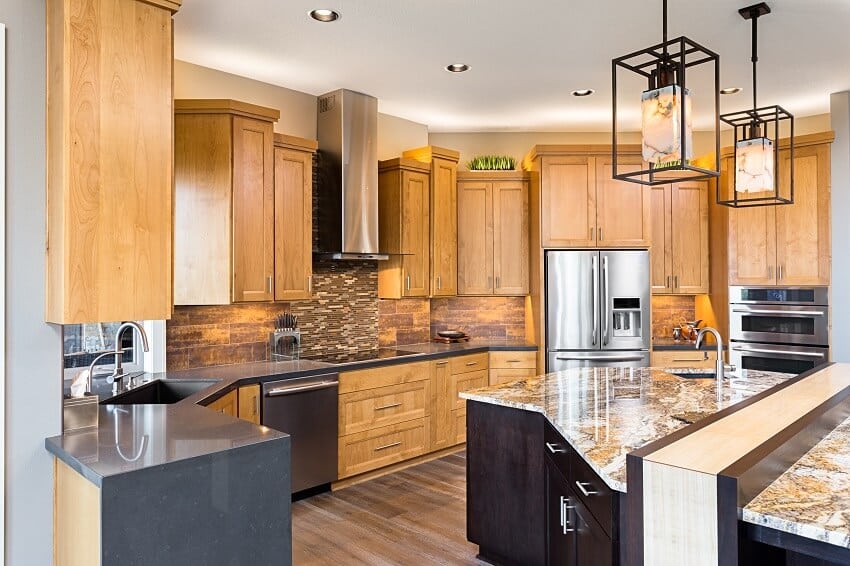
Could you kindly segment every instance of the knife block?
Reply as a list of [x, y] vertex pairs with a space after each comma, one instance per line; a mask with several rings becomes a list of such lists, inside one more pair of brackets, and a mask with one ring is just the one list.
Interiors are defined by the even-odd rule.
[[270, 359], [274, 361], [298, 359], [300, 355], [301, 337], [299, 329], [291, 330], [277, 330], [269, 333], [269, 343]]

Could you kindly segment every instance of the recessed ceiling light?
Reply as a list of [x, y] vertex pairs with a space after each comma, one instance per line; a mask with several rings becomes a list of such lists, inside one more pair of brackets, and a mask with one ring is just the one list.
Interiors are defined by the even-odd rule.
[[470, 69], [469, 65], [456, 63], [452, 64], [446, 66], [445, 69], [450, 72], [455, 73], [459, 73], [467, 71]]
[[576, 90], [574, 90], [571, 94], [576, 97], [585, 97], [594, 94], [595, 90], [593, 89], [580, 89]]
[[328, 9], [316, 9], [309, 12], [310, 17], [320, 22], [332, 22], [337, 20], [340, 18], [340, 14], [338, 12]]
[[743, 89], [740, 87], [730, 87], [728, 88], [724, 88], [720, 90], [720, 94], [725, 95], [730, 95], [740, 93]]

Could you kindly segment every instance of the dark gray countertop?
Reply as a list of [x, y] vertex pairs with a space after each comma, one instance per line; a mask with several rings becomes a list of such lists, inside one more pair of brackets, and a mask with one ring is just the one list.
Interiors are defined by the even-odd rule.
[[[176, 403], [168, 405], [108, 405], [100, 407], [98, 428], [86, 431], [72, 432], [46, 439], [45, 443], [48, 450], [99, 487], [104, 477], [125, 473], [287, 436], [274, 430], [214, 412], [199, 405], [206, 405], [240, 386], [274, 380], [325, 374], [488, 351], [537, 351], [537, 346], [524, 341], [475, 341], [470, 343], [448, 344], [428, 343], [397, 347], [412, 354], [370, 361], [333, 364], [309, 360], [247, 363], [141, 375], [133, 380], [134, 387], [159, 379], [178, 380], [210, 380], [209, 386]], [[112, 396], [111, 387], [102, 378], [93, 382], [93, 391], [103, 400]], [[133, 459], [133, 450], [140, 451], [141, 439], [146, 436], [147, 445], [139, 458]]]
[[[676, 341], [671, 338], [652, 338], [652, 348], [657, 351], [693, 350], [695, 349], [695, 341], [682, 340]], [[710, 343], [703, 343], [699, 349], [702, 350], [712, 351], [716, 350], [716, 346], [713, 341]], [[724, 343], [724, 350], [728, 348]]]
[[46, 439], [45, 444], [49, 451], [97, 486], [101, 486], [105, 477], [128, 473], [262, 442], [284, 438], [286, 434], [218, 413], [197, 405], [180, 403], [169, 405], [108, 405], [99, 407], [99, 423], [96, 429], [68, 433]]

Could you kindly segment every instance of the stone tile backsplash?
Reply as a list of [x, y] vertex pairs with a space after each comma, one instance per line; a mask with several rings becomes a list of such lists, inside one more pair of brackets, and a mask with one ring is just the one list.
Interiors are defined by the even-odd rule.
[[695, 311], [695, 296], [677, 295], [657, 295], [652, 297], [651, 303], [652, 307], [652, 336], [658, 338], [672, 338], [672, 328], [685, 322], [694, 320], [696, 316]]

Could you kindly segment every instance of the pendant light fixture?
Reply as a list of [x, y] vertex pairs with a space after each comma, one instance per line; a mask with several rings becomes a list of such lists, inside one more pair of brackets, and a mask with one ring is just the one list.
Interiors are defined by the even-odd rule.
[[[669, 41], [667, 35], [667, 0], [663, 0], [663, 41], [659, 44], [612, 60], [613, 110], [613, 178], [648, 185], [655, 185], [719, 177], [719, 91], [719, 55], [683, 36]], [[641, 88], [642, 95], [632, 90], [628, 94], [629, 105], [637, 102], [639, 95], [642, 130], [642, 157], [645, 164], [632, 171], [623, 171], [627, 166], [618, 146], [620, 127], [618, 120], [618, 86], [634, 86]], [[697, 84], [711, 91], [699, 99], [699, 104], [705, 109], [713, 97], [715, 142], [713, 162], [708, 155], [695, 162], [693, 144], [693, 115], [694, 100], [687, 84]], [[695, 71], [698, 79], [692, 79]]]
[[[757, 23], [759, 18], [772, 12], [765, 2], [738, 10], [743, 19], [752, 20], [753, 105], [751, 110], [724, 114], [720, 119], [734, 128], [734, 182], [731, 191], [717, 183], [716, 198], [718, 204], [739, 208], [745, 207], [793, 204], [794, 192], [794, 117], [780, 106], [757, 107], [757, 71], [758, 53], [757, 49], [758, 31]], [[790, 134], [789, 163], [788, 179], [780, 179], [779, 145], [780, 129]], [[724, 188], [732, 195], [722, 195]]]

